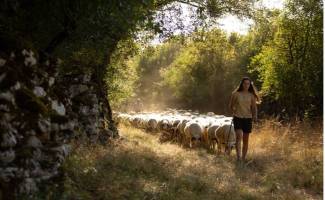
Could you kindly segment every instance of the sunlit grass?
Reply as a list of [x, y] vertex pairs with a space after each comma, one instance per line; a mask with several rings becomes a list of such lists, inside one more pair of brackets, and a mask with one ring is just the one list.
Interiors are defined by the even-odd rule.
[[177, 144], [167, 142], [159, 143], [159, 133], [146, 133], [141, 130], [121, 125], [119, 127], [120, 135], [124, 139], [112, 142], [109, 146], [87, 146], [77, 148], [67, 161], [64, 167], [66, 171], [63, 198], [68, 199], [195, 199], [322, 199], [323, 184], [322, 135], [322, 125], [308, 127], [304, 124], [297, 124], [293, 126], [274, 126], [271, 120], [267, 120], [253, 128], [250, 138], [248, 157], [251, 161], [248, 165], [240, 166], [235, 164], [235, 151], [230, 157], [217, 155], [208, 152], [204, 148], [186, 149]]

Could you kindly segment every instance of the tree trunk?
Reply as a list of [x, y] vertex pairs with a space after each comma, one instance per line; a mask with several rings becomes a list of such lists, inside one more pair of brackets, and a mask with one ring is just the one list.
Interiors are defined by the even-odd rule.
[[[118, 135], [118, 131], [115, 125], [115, 123], [112, 116], [112, 110], [109, 102], [106, 84], [105, 81], [106, 68], [110, 62], [110, 58], [112, 54], [114, 48], [110, 49], [109, 49], [104, 58], [104, 61], [102, 65], [97, 66], [96, 75], [98, 86], [98, 93], [100, 97], [100, 101], [103, 103], [104, 109], [103, 113], [101, 114], [105, 115], [103, 117], [108, 120], [110, 130], [113, 131], [114, 136], [116, 136]], [[117, 44], [116, 42], [116, 45], [112, 45], [115, 47]]]

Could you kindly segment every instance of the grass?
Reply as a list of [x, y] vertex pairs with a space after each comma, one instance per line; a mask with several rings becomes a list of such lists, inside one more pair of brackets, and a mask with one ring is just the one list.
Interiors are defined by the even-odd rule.
[[107, 146], [81, 146], [75, 149], [66, 162], [64, 168], [66, 172], [64, 180], [63, 192], [60, 199], [163, 199], [233, 199], [322, 199], [323, 185], [322, 124], [314, 125], [297, 123], [291, 126], [276, 125], [272, 120], [267, 120], [253, 127], [253, 131], [250, 136], [250, 143], [247, 157], [251, 160], [250, 164], [242, 166], [237, 165], [235, 161], [235, 150], [230, 157], [224, 156], [217, 156], [202, 148], [188, 149], [182, 148], [177, 144], [168, 142], [160, 143], [159, 134], [152, 134], [120, 124], [119, 131], [123, 139], [113, 142]]

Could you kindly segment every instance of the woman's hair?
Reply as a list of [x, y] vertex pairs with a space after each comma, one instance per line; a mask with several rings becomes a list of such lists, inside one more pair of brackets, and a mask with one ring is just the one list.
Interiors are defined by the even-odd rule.
[[249, 80], [250, 84], [248, 91], [254, 95], [257, 100], [257, 103], [260, 104], [261, 102], [261, 100], [258, 94], [258, 92], [256, 88], [253, 84], [253, 83], [249, 77], [243, 77], [241, 81], [240, 82], [240, 83], [233, 92], [233, 93], [239, 91], [237, 92], [242, 91], [243, 91], [243, 84], [245, 80]]

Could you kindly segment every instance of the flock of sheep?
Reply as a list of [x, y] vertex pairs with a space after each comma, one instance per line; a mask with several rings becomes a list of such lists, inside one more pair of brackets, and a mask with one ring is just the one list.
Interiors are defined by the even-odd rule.
[[236, 141], [235, 130], [232, 121], [232, 117], [228, 117], [221, 115], [216, 115], [210, 111], [206, 114], [201, 114], [197, 112], [193, 112], [184, 110], [170, 110], [158, 113], [154, 112], [143, 112], [119, 113], [121, 112], [114, 113], [114, 117], [117, 122], [132, 126], [136, 128], [140, 128], [153, 133], [160, 132], [168, 136], [183, 145], [191, 147], [199, 142], [211, 150], [215, 151], [215, 147], [216, 143], [220, 154], [222, 149], [229, 154]]

